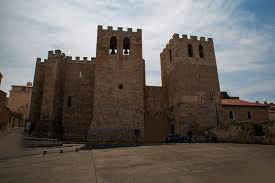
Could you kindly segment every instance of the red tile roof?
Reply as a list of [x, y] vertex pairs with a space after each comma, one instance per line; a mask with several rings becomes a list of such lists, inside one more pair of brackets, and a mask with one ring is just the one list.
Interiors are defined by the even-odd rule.
[[237, 99], [221, 99], [222, 105], [227, 105], [242, 106], [254, 106], [267, 107], [267, 105], [265, 104], [250, 102]]

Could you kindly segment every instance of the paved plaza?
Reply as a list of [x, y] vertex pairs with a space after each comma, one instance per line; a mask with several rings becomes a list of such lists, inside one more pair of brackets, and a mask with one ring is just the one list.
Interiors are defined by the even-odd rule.
[[63, 183], [79, 182], [84, 183], [89, 182], [108, 183], [113, 182], [117, 183], [156, 182], [160, 183], [185, 182], [192, 182], [196, 183], [209, 182], [225, 183], [230, 182], [275, 182], [275, 146], [261, 145], [229, 144], [171, 144], [163, 145], [113, 148], [86, 150], [75, 152], [53, 153], [45, 155], [40, 154], [19, 158], [12, 158], [0, 161], [0, 183], [26, 183], [34, 182], [45, 183]]

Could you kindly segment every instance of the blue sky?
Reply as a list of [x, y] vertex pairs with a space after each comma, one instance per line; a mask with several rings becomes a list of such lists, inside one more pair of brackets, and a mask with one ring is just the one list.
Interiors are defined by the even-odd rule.
[[161, 0], [102, 0], [98, 1], [88, 0], [77, 1], [71, 0], [45, 0], [0, 0], [0, 19], [1, 23], [0, 34], [0, 71], [4, 76], [1, 89], [7, 92], [12, 84], [20, 84], [33, 80], [36, 57], [46, 58], [48, 50], [62, 49], [67, 55], [78, 56], [95, 56], [96, 47], [96, 29], [99, 24], [105, 26], [110, 25], [114, 27], [121, 26], [125, 28], [130, 27], [143, 29], [143, 56], [146, 61], [146, 84], [151, 85], [160, 85], [160, 75], [159, 54], [174, 33], [202, 36], [214, 38], [221, 89], [227, 91], [232, 95], [239, 96], [244, 99], [275, 102], [275, 21], [274, 16], [275, 0], [236, 0], [232, 1], [226, 0], [171, 0], [167, 1]]

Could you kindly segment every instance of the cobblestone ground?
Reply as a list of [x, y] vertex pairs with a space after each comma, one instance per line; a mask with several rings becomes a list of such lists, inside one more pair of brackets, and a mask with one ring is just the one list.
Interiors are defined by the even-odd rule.
[[88, 150], [77, 152], [72, 152], [56, 153], [45, 155], [38, 155], [20, 158], [9, 159], [0, 161], [0, 183], [12, 182], [18, 182], [22, 183], [27, 182], [51, 183], [88, 182], [104, 182], [108, 183], [113, 182], [120, 182], [124, 183], [129, 182], [156, 182], [160, 183], [185, 182], [192, 182], [196, 183], [209, 182], [225, 183], [234, 182], [249, 182], [253, 183], [266, 182], [275, 182], [275, 146], [259, 145], [229, 144], [173, 144], [169, 145], [129, 147], [102, 149]]

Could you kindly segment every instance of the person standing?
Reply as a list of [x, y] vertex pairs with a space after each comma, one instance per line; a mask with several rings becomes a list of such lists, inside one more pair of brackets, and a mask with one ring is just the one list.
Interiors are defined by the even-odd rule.
[[187, 134], [188, 134], [189, 140], [189, 145], [192, 141], [192, 131], [190, 129]]
[[205, 132], [206, 142], [209, 143], [209, 134], [207, 130]]
[[32, 134], [31, 133], [31, 121], [29, 119], [26, 123], [26, 130], [28, 135]]

